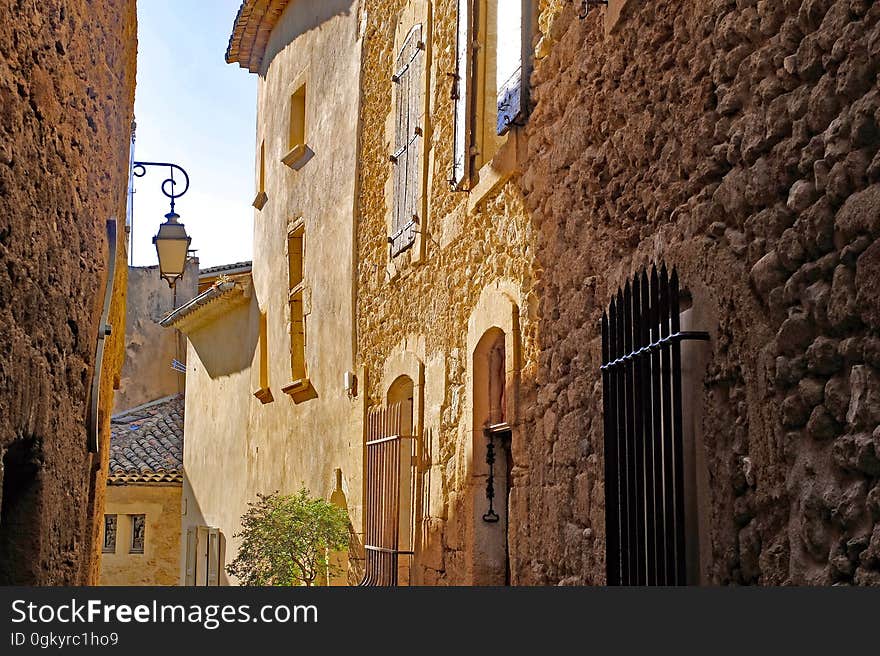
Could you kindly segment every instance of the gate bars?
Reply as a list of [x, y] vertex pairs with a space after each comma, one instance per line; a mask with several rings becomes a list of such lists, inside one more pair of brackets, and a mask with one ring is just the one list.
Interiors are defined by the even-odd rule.
[[402, 554], [412, 554], [412, 551], [400, 551], [401, 481], [402, 467], [413, 467], [412, 448], [413, 436], [405, 433], [411, 433], [411, 403], [394, 403], [387, 408], [379, 407], [369, 410], [366, 445], [367, 475], [365, 513], [365, 574], [360, 586], [396, 586], [398, 582], [398, 556]]
[[649, 276], [644, 269], [616, 293], [602, 319], [602, 364], [605, 453], [606, 557], [608, 585], [686, 585], [686, 573], [681, 377], [681, 340], [709, 340], [708, 332], [680, 331], [680, 299], [678, 275], [674, 268], [670, 279], [664, 264], [658, 272], [655, 264]]

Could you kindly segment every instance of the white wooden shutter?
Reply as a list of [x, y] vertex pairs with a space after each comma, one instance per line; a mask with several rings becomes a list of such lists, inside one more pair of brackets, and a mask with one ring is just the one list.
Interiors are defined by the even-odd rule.
[[473, 18], [471, 11], [471, 0], [458, 0], [456, 50], [456, 64], [455, 83], [453, 88], [454, 114], [453, 171], [450, 181], [454, 189], [461, 189], [470, 174], [471, 108], [472, 81], [471, 68], [472, 64]]
[[197, 533], [194, 527], [187, 528], [186, 537], [185, 586], [194, 586], [196, 579], [196, 562], [197, 540]]
[[206, 585], [211, 586], [215, 586], [219, 585], [219, 573], [220, 551], [219, 529], [215, 528], [208, 528], [208, 568]]
[[508, 0], [504, 2], [499, 2], [497, 14], [497, 75], [496, 79], [497, 97], [497, 122], [496, 131], [499, 136], [505, 134], [511, 126], [524, 120], [527, 106], [527, 95], [528, 73], [527, 69], [531, 15], [529, 0]]
[[414, 244], [419, 217], [419, 203], [422, 174], [420, 164], [422, 146], [421, 105], [422, 91], [424, 86], [423, 75], [424, 44], [422, 40], [422, 26], [418, 24], [411, 29], [398, 55], [395, 74], [392, 78], [396, 86], [395, 150], [391, 157], [394, 167], [394, 203], [391, 235], [389, 239], [391, 246], [391, 253], [394, 257]]

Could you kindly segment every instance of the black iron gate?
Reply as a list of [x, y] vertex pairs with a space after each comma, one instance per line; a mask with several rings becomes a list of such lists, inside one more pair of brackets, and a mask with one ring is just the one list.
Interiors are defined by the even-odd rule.
[[617, 292], [602, 320], [602, 363], [605, 451], [606, 558], [608, 585], [682, 585], [687, 584], [685, 534], [681, 379], [681, 340], [708, 340], [706, 332], [681, 332], [678, 276], [674, 269], [670, 278], [664, 264], [659, 272], [653, 266], [650, 275], [643, 270]]

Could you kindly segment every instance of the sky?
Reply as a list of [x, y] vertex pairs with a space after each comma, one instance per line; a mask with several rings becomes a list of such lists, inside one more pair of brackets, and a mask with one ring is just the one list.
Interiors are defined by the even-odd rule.
[[[190, 189], [176, 203], [176, 210], [190, 237], [202, 268], [251, 259], [252, 245], [255, 145], [256, 77], [237, 65], [225, 64], [226, 46], [241, 0], [138, 0], [138, 49], [135, 111], [137, 130], [134, 155], [136, 160], [176, 163], [184, 168], [190, 177]], [[135, 266], [154, 265], [157, 261], [152, 239], [170, 206], [160, 187], [169, 169], [150, 167], [144, 177], [135, 180], [131, 260]]]

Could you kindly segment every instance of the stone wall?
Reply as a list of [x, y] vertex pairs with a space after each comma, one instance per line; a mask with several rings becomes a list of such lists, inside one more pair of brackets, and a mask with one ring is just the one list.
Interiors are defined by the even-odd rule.
[[[181, 483], [128, 483], [123, 485], [107, 485], [105, 514], [117, 514], [117, 531], [115, 553], [102, 553], [100, 585], [151, 586], [174, 586], [179, 584], [179, 564], [181, 525]], [[131, 553], [131, 515], [146, 515], [144, 548], [143, 553]]]
[[172, 358], [185, 363], [186, 357], [185, 338], [176, 331], [163, 329], [157, 322], [175, 307], [179, 307], [196, 296], [199, 282], [199, 264], [197, 258], [192, 258], [187, 263], [184, 276], [176, 282], [176, 296], [165, 280], [159, 277], [158, 267], [129, 267], [128, 272], [128, 288], [126, 308], [125, 349], [125, 361], [121, 373], [119, 389], [115, 397], [114, 414], [163, 397], [183, 392], [185, 385], [184, 375], [171, 368]]
[[516, 509], [523, 541], [519, 547], [524, 582], [604, 582], [603, 443], [599, 321], [613, 294], [637, 270], [660, 260], [677, 268], [711, 334], [709, 362], [698, 394], [710, 491], [698, 501], [706, 518], [702, 580], [719, 584], [880, 584], [880, 304], [872, 281], [880, 270], [880, 95], [880, 5], [862, 0], [713, 0], [706, 2], [660, 0], [633, 4], [607, 37], [601, 9], [580, 20], [568, 8], [555, 20], [533, 78], [535, 108], [529, 124], [529, 160], [521, 180], [534, 227], [540, 349], [534, 386], [536, 402], [522, 417], [529, 426], [530, 506]]
[[[124, 219], [135, 78], [136, 24], [135, 1], [48, 0], [37, 4], [3, 0], [0, 8], [0, 132], [0, 334], [0, 446], [9, 465], [3, 473], [3, 527], [0, 531], [0, 580], [20, 584], [83, 584], [97, 581], [97, 539], [103, 506], [113, 386], [122, 362], [126, 267]], [[107, 277], [105, 220], [118, 218], [119, 253], [110, 322], [116, 329], [107, 344], [101, 389], [101, 457], [87, 453], [85, 421], [104, 286]]]
[[[485, 289], [502, 287], [513, 301], [522, 336], [520, 367], [524, 381], [536, 367], [538, 342], [528, 307], [537, 307], [530, 295], [534, 232], [515, 176], [477, 201], [468, 192], [452, 191], [447, 181], [452, 168], [453, 116], [450, 72], [455, 70], [456, 1], [452, 0], [424, 3], [395, 0], [367, 0], [361, 103], [361, 162], [358, 236], [358, 360], [366, 375], [369, 404], [382, 404], [395, 377], [407, 373], [419, 387], [418, 375], [394, 364], [408, 358], [421, 366], [424, 378], [421, 418], [420, 472], [417, 494], [426, 498], [415, 512], [417, 552], [411, 580], [417, 584], [466, 584], [474, 581], [474, 535], [472, 488], [486, 483], [472, 474], [471, 460], [485, 457], [484, 451], [475, 456], [469, 445], [473, 428], [468, 406], [468, 323]], [[396, 34], [407, 34], [410, 25], [398, 25], [398, 21], [421, 21], [426, 16], [413, 7], [430, 4], [431, 19], [427, 20], [428, 86], [424, 132], [427, 153], [426, 214], [419, 227], [425, 255], [420, 259], [401, 256], [389, 262], [386, 219], [388, 198], [386, 191], [393, 170], [388, 156], [393, 149], [385, 128], [393, 105], [393, 82]], [[527, 475], [526, 462], [513, 473], [520, 486]], [[515, 147], [523, 133], [514, 127], [509, 144]], [[529, 437], [524, 433], [514, 434], [514, 448]]]

